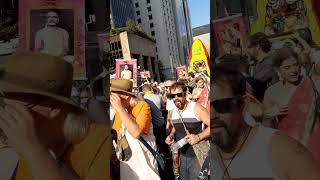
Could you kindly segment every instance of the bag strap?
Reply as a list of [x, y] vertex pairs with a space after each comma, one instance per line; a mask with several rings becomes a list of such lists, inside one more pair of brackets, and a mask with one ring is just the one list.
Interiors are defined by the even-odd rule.
[[11, 177], [10, 176], [10, 180], [16, 180], [17, 172], [19, 164], [19, 161], [18, 161], [13, 173]]
[[184, 129], [187, 135], [191, 134], [190, 133], [186, 127], [186, 126], [184, 122], [180, 112], [178, 112], [180, 121], [182, 122]]
[[112, 121], [111, 128], [113, 127], [115, 120], [115, 116], [117, 115], [115, 114]]
[[139, 140], [151, 153], [156, 159], [158, 163], [158, 164], [163, 171], [164, 169], [165, 164], [163, 159], [160, 154], [155, 151], [145, 140], [141, 135], [139, 139]]

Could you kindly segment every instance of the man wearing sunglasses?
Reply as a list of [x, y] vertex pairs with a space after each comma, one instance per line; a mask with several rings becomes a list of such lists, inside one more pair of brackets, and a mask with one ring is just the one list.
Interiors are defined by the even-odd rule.
[[245, 122], [244, 115], [247, 110], [246, 82], [242, 74], [237, 71], [216, 67], [214, 71], [212, 87], [212, 101], [211, 103], [213, 114], [211, 121], [211, 132], [214, 144], [218, 147], [218, 156], [213, 157], [212, 167], [214, 172], [212, 179], [216, 179], [221, 180], [228, 177], [231, 179], [241, 179], [246, 180], [250, 179], [287, 180], [299, 180], [304, 179], [313, 180], [320, 179], [320, 165], [315, 161], [310, 153], [305, 147], [295, 140], [276, 131], [276, 130], [261, 126], [251, 127]]
[[[171, 146], [173, 143], [178, 141], [183, 138], [186, 138], [187, 144], [183, 146], [180, 150], [180, 180], [192, 180], [197, 179], [201, 168], [202, 164], [199, 164], [198, 160], [192, 146], [193, 145], [205, 140], [210, 136], [210, 116], [206, 109], [200, 105], [196, 104], [196, 102], [187, 101], [186, 96], [187, 91], [187, 87], [183, 83], [177, 82], [171, 86], [170, 91], [169, 99], [173, 100], [176, 108], [169, 112], [168, 117], [168, 123], [171, 128], [170, 134], [166, 137], [166, 143]], [[202, 125], [203, 123], [208, 126], [205, 130], [202, 130]], [[190, 134], [188, 136], [184, 127], [188, 130]]]

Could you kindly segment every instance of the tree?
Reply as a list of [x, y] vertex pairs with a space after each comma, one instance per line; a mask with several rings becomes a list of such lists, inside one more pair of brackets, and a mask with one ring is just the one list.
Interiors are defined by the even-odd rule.
[[133, 20], [130, 20], [126, 21], [126, 27], [127, 31], [132, 32], [138, 31], [137, 30], [136, 25], [134, 21]]

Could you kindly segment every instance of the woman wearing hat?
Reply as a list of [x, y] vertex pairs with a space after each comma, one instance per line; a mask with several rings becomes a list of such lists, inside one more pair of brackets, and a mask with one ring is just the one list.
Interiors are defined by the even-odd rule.
[[133, 84], [131, 80], [116, 78], [111, 80], [111, 91], [110, 100], [111, 106], [116, 110], [113, 127], [116, 131], [118, 140], [119, 141], [123, 138], [127, 138], [128, 145], [132, 153], [128, 159], [120, 162], [120, 169], [121, 179], [126, 180], [128, 179], [133, 180], [160, 180], [158, 170], [157, 161], [151, 153], [138, 139], [142, 136], [150, 146], [155, 150], [156, 148], [156, 144], [152, 126], [151, 111], [149, 105], [145, 101], [141, 101], [132, 94], [132, 88]]
[[72, 65], [59, 58], [48, 55], [23, 52], [12, 56], [0, 70], [0, 90], [1, 94], [0, 113], [0, 129], [3, 131], [2, 136], [4, 140], [0, 144], [0, 167], [6, 167], [9, 163], [11, 168], [0, 168], [0, 179], [27, 180], [56, 180], [79, 179], [91, 180], [104, 179], [110, 179], [109, 160], [109, 148], [110, 138], [109, 131], [104, 125], [91, 122], [88, 118], [85, 111], [80, 108], [70, 100], [71, 92], [73, 71]]

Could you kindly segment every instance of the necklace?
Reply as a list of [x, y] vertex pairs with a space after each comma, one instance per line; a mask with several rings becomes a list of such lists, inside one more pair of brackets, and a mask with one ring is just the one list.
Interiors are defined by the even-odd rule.
[[223, 176], [221, 180], [224, 180], [224, 178], [226, 174], [228, 169], [232, 163], [232, 162], [236, 156], [241, 150], [243, 146], [247, 140], [251, 132], [252, 128], [251, 126], [247, 134], [246, 135], [244, 140], [241, 144], [239, 148], [236, 152], [232, 157], [226, 168], [224, 169]]

